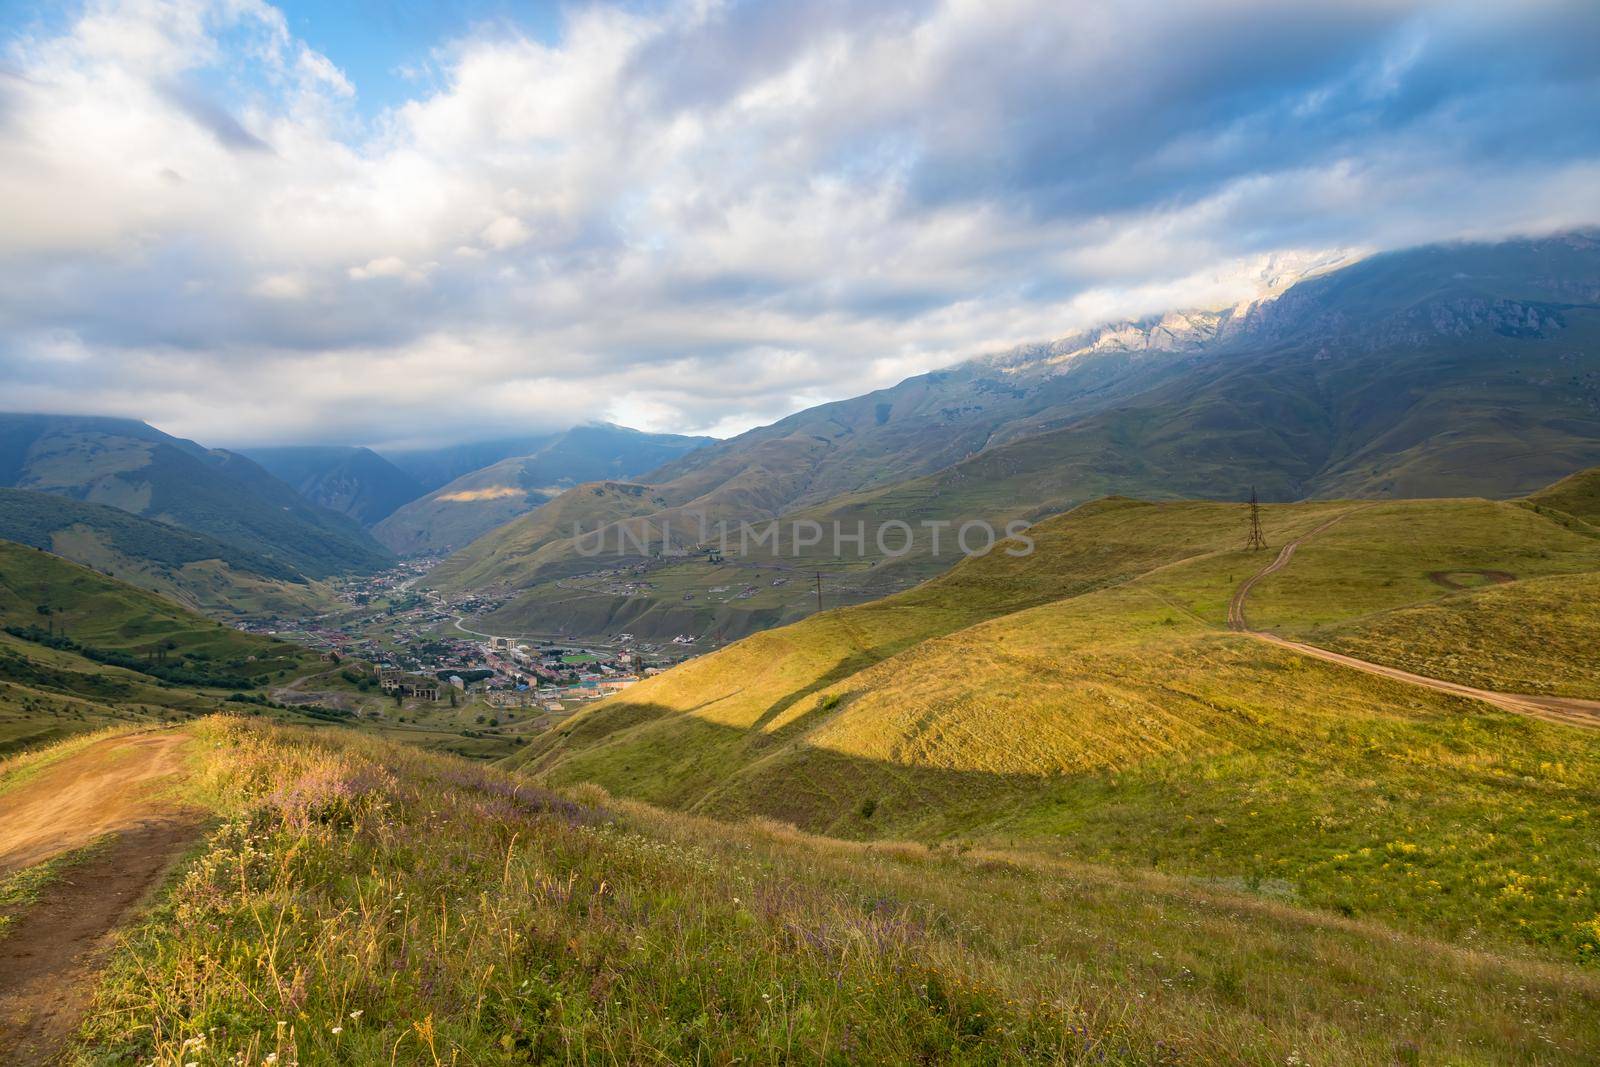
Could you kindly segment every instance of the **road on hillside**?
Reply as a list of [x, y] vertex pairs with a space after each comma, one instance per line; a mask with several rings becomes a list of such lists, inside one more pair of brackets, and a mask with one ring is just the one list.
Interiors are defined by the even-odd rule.
[[96, 974], [116, 930], [129, 921], [203, 829], [203, 816], [160, 795], [185, 772], [181, 749], [189, 737], [175, 730], [105, 739], [48, 766], [0, 795], [0, 880], [23, 869], [96, 843], [103, 843], [49, 881], [37, 898], [15, 914], [15, 922], [0, 938], [0, 1066], [51, 1063], [76, 1030], [89, 1003]]
[[1420, 675], [1253, 629], [1249, 625], [1246, 606], [1250, 592], [1262, 580], [1284, 569], [1302, 543], [1323, 532], [1347, 516], [1372, 505], [1363, 505], [1343, 512], [1284, 545], [1274, 561], [1241, 584], [1230, 601], [1228, 619], [1229, 628], [1264, 642], [1308, 656], [1382, 677], [1484, 702], [1501, 709], [1574, 726], [1600, 728], [1600, 701], [1501, 693]]
[[465, 626], [465, 616], [458, 616], [455, 620], [454, 624], [457, 629], [465, 633], [486, 638], [493, 638], [498, 635], [492, 635], [472, 630]]

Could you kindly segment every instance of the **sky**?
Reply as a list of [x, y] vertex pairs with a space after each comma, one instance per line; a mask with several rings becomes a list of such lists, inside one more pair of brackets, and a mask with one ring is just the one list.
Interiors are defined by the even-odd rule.
[[853, 396], [963, 359], [1162, 309], [1222, 306], [1255, 294], [1265, 274], [1304, 257], [1562, 229], [1600, 223], [1600, 5], [1588, 0], [1482, 3], [1019, 0], [696, 0], [618, 3], [267, 3], [262, 0], [95, 0], [87, 5], [0, 0], [0, 409], [129, 415], [210, 445], [317, 443], [416, 446], [551, 429], [599, 418], [650, 430], [728, 435], [822, 401]]

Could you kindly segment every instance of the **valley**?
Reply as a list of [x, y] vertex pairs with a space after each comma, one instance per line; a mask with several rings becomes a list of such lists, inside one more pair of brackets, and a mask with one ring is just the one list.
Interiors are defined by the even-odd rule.
[[[581, 485], [453, 550], [426, 581], [443, 592], [490, 591], [502, 604], [483, 618], [487, 629], [559, 628], [574, 635], [623, 630], [669, 639], [682, 632], [718, 643], [801, 618], [815, 606], [692, 562], [721, 544], [717, 530], [781, 526], [786, 550], [722, 551], [723, 560], [825, 576], [825, 604], [858, 604], [903, 591], [950, 568], [963, 554], [935, 546], [934, 528], [1035, 522], [1097, 498], [1245, 500], [1254, 486], [1265, 501], [1521, 496], [1600, 461], [1600, 368], [1593, 345], [1600, 322], [1600, 243], [1586, 232], [1539, 240], [1438, 246], [1389, 253], [1314, 271], [1261, 300], [1217, 311], [1184, 311], [1105, 326], [916, 376], [885, 390], [812, 408], [674, 459], [632, 481]], [[875, 533], [896, 522], [912, 528], [906, 552], [885, 550]], [[815, 523], [825, 534], [813, 541], [793, 535]]]
[[401, 5], [269, 0], [16, 0], [0, 21], [0, 1067], [1593, 1067], [1600, 1058], [1600, 9], [1596, 0], [1368, 3], [617, 0]]
[[0, 501], [0, 950], [31, 961], [0, 984], [0, 1043], [73, 1062], [436, 1062], [656, 1061], [1588, 1063], [1600, 1048], [1600, 827], [1600, 426], [1589, 384], [1600, 270], [1591, 238], [1423, 250], [1332, 266], [1247, 306], [1119, 324], [933, 372], [718, 442], [601, 425], [418, 452], [329, 445], [210, 450], [133, 421], [7, 415]]

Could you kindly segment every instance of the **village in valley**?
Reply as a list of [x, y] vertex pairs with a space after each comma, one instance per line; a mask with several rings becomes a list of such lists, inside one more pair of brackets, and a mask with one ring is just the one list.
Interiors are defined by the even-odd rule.
[[474, 631], [472, 620], [498, 606], [480, 594], [449, 596], [416, 587], [435, 560], [405, 560], [380, 573], [343, 579], [334, 590], [340, 606], [313, 619], [265, 618], [237, 622], [239, 629], [286, 639], [319, 652], [328, 666], [324, 671], [287, 683], [271, 692], [272, 699], [285, 705], [332, 708], [416, 743], [487, 759], [508, 753], [588, 703], [616, 693], [697, 653], [696, 642], [689, 636], [659, 645], [638, 640], [626, 632], [575, 641], [558, 634], [500, 635]]

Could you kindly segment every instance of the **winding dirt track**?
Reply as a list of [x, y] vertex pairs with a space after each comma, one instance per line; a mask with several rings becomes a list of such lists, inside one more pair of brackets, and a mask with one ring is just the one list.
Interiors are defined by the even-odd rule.
[[1250, 592], [1263, 579], [1283, 569], [1290, 562], [1299, 546], [1368, 504], [1341, 513], [1283, 546], [1274, 561], [1242, 583], [1230, 601], [1228, 619], [1230, 628], [1264, 642], [1308, 656], [1382, 677], [1457, 696], [1478, 700], [1502, 709], [1564, 724], [1590, 728], [1600, 728], [1600, 701], [1501, 693], [1420, 675], [1251, 629], [1245, 609]]
[[105, 740], [43, 769], [17, 787], [0, 794], [0, 878], [96, 842], [104, 843], [55, 877], [0, 937], [0, 1065], [34, 1065], [52, 1062], [76, 1028], [90, 1001], [94, 978], [116, 930], [133, 917], [202, 828], [203, 816], [161, 795], [185, 770], [180, 749], [188, 737], [174, 731]]

